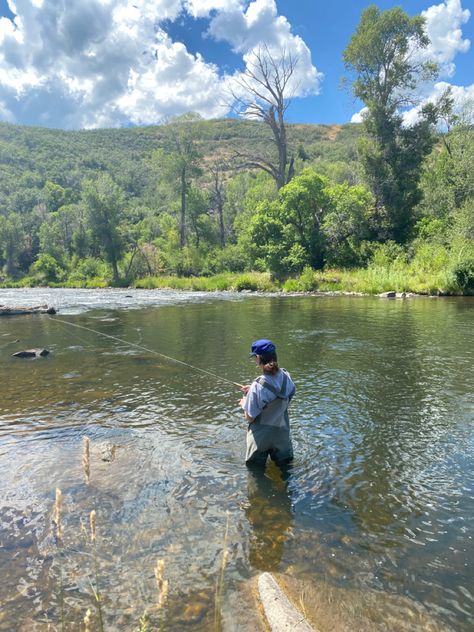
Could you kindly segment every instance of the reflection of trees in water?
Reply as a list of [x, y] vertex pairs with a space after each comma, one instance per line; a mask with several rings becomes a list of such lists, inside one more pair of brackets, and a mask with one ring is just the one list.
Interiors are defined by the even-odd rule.
[[249, 561], [254, 568], [261, 570], [269, 571], [278, 569], [287, 535], [293, 520], [290, 496], [287, 483], [288, 471], [281, 471], [270, 464], [266, 469], [260, 468], [249, 468], [247, 484], [248, 504], [245, 510], [246, 515], [252, 529], [249, 546]]

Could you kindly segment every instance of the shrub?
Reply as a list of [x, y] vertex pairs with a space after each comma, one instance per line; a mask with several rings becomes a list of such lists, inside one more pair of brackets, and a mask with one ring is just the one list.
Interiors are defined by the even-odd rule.
[[451, 273], [455, 284], [463, 291], [474, 291], [474, 258], [468, 258], [457, 263], [452, 267]]
[[289, 292], [305, 292], [314, 291], [318, 289], [319, 282], [316, 273], [310, 266], [306, 266], [300, 276], [296, 278], [286, 280], [283, 286], [284, 291]]
[[211, 274], [230, 272], [235, 272], [239, 273], [244, 271], [246, 267], [248, 257], [243, 251], [242, 247], [237, 245], [232, 244], [221, 248], [212, 250], [208, 255], [206, 265], [207, 271]]
[[396, 266], [404, 265], [406, 262], [406, 254], [403, 248], [398, 244], [390, 240], [375, 247], [370, 264], [372, 267], [389, 268], [395, 265]]
[[60, 266], [54, 257], [46, 253], [41, 253], [31, 267], [31, 270], [37, 282], [42, 283], [58, 282], [64, 277], [65, 273], [64, 269]]
[[92, 257], [88, 257], [77, 262], [68, 278], [68, 282], [95, 281], [99, 279], [105, 279], [111, 275], [110, 267], [102, 260]]

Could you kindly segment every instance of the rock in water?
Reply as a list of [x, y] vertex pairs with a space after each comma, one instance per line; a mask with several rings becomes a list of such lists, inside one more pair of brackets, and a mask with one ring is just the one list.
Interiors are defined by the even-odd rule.
[[53, 307], [48, 307], [48, 305], [44, 305], [31, 307], [9, 307], [0, 305], [0, 316], [14, 316], [18, 315], [39, 314], [56, 314], [57, 310]]
[[98, 445], [100, 452], [100, 457], [102, 461], [109, 462], [114, 461], [115, 457], [116, 449], [116, 445], [106, 442]]
[[46, 349], [29, 349], [31, 350], [26, 350], [17, 352], [11, 355], [14, 357], [25, 358], [35, 358], [48, 356], [50, 352]]

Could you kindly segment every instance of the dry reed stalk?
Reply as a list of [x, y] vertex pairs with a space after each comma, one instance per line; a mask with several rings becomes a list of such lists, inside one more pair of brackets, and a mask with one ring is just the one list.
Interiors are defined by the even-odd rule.
[[102, 602], [99, 584], [99, 574], [96, 545], [96, 511], [92, 510], [90, 513], [90, 535], [93, 552], [95, 579], [95, 590], [92, 586], [94, 592], [94, 596], [96, 600], [99, 618], [99, 628], [101, 632], [103, 632], [104, 628], [102, 608]]
[[55, 530], [54, 532], [57, 544], [61, 542], [62, 534], [63, 530], [61, 521], [62, 501], [62, 493], [60, 489], [56, 488], [55, 498], [54, 513], [53, 521], [55, 526]]
[[83, 450], [82, 461], [85, 479], [86, 484], [88, 485], [90, 481], [90, 440], [86, 435], [83, 439]]
[[86, 613], [83, 620], [84, 624], [84, 632], [91, 632], [92, 628], [91, 627], [91, 616], [92, 614], [90, 609], [87, 609]]
[[229, 556], [229, 552], [227, 546], [228, 542], [228, 538], [230, 515], [227, 511], [226, 529], [225, 530], [223, 546], [222, 559], [219, 573], [216, 582], [214, 617], [214, 626], [215, 632], [220, 632], [221, 628], [221, 609], [225, 570]]
[[168, 579], [164, 579], [164, 560], [160, 559], [162, 560], [157, 560], [156, 566], [154, 571], [156, 582], [158, 594], [158, 600], [157, 605], [159, 609], [163, 608], [165, 606], [168, 595], [169, 583]]
[[60, 606], [61, 628], [62, 632], [66, 631], [65, 630], [64, 601], [63, 573], [62, 564], [62, 556], [61, 549], [63, 529], [61, 517], [62, 511], [62, 493], [60, 488], [56, 488], [53, 520], [54, 528], [54, 535], [58, 549], [59, 575], [59, 600]]
[[85, 539], [83, 540], [87, 541], [88, 536], [84, 521], [82, 517], [80, 517], [80, 535]]
[[97, 511], [93, 510], [90, 513], [90, 533], [91, 541], [94, 545], [95, 544], [96, 540], [96, 512]]

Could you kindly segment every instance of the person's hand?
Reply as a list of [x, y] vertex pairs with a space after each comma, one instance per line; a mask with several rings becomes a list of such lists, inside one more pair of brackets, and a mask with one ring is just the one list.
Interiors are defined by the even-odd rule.
[[244, 393], [247, 394], [250, 389], [251, 385], [242, 385], [240, 390]]

